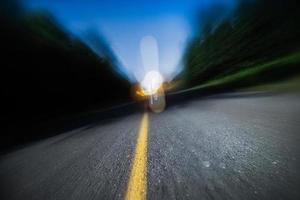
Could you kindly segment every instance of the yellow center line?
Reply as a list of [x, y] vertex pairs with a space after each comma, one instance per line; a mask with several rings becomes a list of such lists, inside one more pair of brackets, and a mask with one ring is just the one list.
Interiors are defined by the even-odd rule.
[[142, 121], [140, 126], [139, 133], [136, 146], [132, 167], [129, 179], [127, 191], [126, 195], [125, 200], [144, 200], [146, 199], [147, 191], [147, 151], [148, 119], [148, 114], [144, 113]]

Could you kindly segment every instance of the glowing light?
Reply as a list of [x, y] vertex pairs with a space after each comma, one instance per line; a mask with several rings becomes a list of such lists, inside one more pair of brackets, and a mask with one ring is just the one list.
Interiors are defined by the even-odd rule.
[[136, 89], [136, 95], [137, 95], [141, 97], [145, 97], [149, 94], [145, 94], [147, 93], [142, 89], [138, 89], [137, 91]]
[[140, 45], [140, 49], [143, 67], [146, 72], [149, 71], [153, 70], [158, 71], [159, 69], [159, 50], [156, 38], [152, 36], [146, 36], [142, 38]]
[[164, 80], [161, 74], [157, 71], [151, 71], [146, 74], [144, 79], [141, 83], [141, 86], [143, 90], [144, 90], [146, 94], [151, 95], [155, 94], [162, 85], [164, 81]]

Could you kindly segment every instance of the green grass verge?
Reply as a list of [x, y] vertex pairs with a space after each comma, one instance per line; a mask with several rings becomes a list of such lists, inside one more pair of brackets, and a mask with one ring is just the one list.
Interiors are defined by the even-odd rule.
[[[224, 86], [225, 87], [228, 85], [232, 84], [237, 83], [245, 79], [253, 77], [257, 77], [261, 75], [263, 73], [270, 71], [275, 71], [280, 70], [284, 67], [294, 66], [299, 63], [300, 65], [300, 51], [295, 53], [288, 56], [283, 57], [270, 62], [266, 63], [246, 69], [238, 72], [234, 74], [230, 75], [217, 79], [212, 80], [205, 83], [201, 85], [193, 87], [189, 89], [185, 90], [186, 91], [208, 88], [213, 87], [220, 87]], [[250, 84], [253, 86], [253, 83]]]

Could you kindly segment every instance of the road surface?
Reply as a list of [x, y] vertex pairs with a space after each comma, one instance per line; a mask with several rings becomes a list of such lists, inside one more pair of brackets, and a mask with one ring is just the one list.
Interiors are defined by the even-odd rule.
[[149, 113], [136, 113], [106, 123], [102, 122], [85, 126], [75, 130], [31, 144], [27, 146], [1, 156], [0, 165], [1, 199], [32, 199], [36, 200], [59, 199], [98, 199], [132, 199], [136, 198], [161, 199], [300, 199], [300, 94], [248, 95], [235, 95], [230, 94], [209, 97], [191, 101], [169, 107], [165, 112], [159, 114]]

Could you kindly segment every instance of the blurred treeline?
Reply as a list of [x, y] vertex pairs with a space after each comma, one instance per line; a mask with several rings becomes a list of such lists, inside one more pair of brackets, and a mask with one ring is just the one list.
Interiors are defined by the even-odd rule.
[[[1, 58], [0, 62], [1, 68], [1, 94], [2, 99], [1, 108], [4, 125], [6, 132], [2, 131], [2, 135], [7, 136], [6, 140], [1, 139], [8, 144], [10, 140], [27, 137], [26, 127], [34, 126], [41, 122], [84, 111], [93, 108], [102, 108], [129, 100], [130, 83], [114, 71], [109, 57], [100, 57], [93, 52], [82, 42], [62, 28], [50, 14], [42, 12], [29, 13], [23, 10], [17, 1], [9, 0], [0, 2], [0, 30]], [[8, 136], [11, 131], [14, 135]], [[100, 47], [99, 48], [105, 49], [108, 47]]]
[[[184, 72], [187, 87], [206, 84], [211, 81], [222, 80], [222, 77], [225, 81], [217, 81], [221, 84], [227, 83], [229, 87], [236, 87], [248, 86], [266, 82], [274, 81], [292, 76], [300, 72], [300, 12], [299, 13], [300, 4], [298, 0], [247, 0], [241, 1], [233, 13], [229, 17], [221, 19], [216, 17], [222, 9], [217, 7], [207, 12], [200, 14], [199, 31], [198, 36], [190, 44], [185, 55], [185, 61], [186, 69]], [[234, 76], [224, 79], [224, 78], [234, 74]]]

